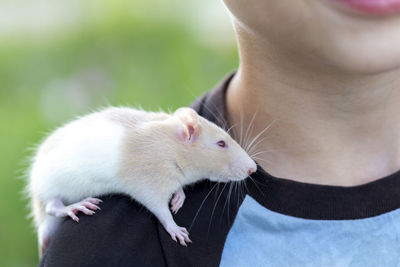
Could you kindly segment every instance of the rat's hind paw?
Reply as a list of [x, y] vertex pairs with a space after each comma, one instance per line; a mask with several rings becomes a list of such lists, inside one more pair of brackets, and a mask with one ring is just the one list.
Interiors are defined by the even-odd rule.
[[87, 198], [81, 201], [70, 205], [63, 208], [65, 216], [67, 216], [71, 217], [74, 221], [79, 222], [79, 218], [75, 215], [80, 212], [81, 212], [87, 215], [91, 215], [95, 214], [95, 210], [101, 210], [99, 209], [101, 208], [96, 205], [103, 201], [99, 200], [101, 199], [93, 198]]
[[175, 192], [172, 199], [170, 203], [171, 207], [171, 210], [175, 215], [181, 207], [182, 207], [186, 197], [184, 192], [181, 187], [177, 192]]
[[175, 225], [175, 226], [168, 227], [167, 231], [170, 235], [172, 239], [176, 242], [178, 242], [179, 239], [179, 243], [184, 246], [187, 246], [186, 242], [191, 243], [193, 242], [189, 239], [189, 234], [186, 228]]
[[103, 201], [99, 200], [101, 199], [93, 198], [89, 197], [79, 202], [71, 204], [72, 205], [65, 206], [61, 199], [62, 198], [55, 198], [50, 201], [46, 206], [46, 213], [58, 217], [63, 217], [70, 216], [74, 221], [79, 222], [79, 218], [76, 215], [77, 213], [82, 212], [87, 215], [93, 215], [95, 210], [100, 210], [100, 208], [96, 205]]

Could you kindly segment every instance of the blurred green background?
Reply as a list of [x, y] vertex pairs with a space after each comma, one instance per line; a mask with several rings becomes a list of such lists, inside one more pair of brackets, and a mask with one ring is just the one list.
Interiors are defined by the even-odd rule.
[[226, 74], [236, 69], [238, 61], [234, 39], [228, 16], [221, 2], [216, 0], [189, 1], [179, 0], [133, 0], [129, 1], [115, 0], [111, 1], [103, 0], [0, 0], [0, 212], [0, 266], [36, 266], [38, 262], [36, 236], [27, 215], [27, 201], [21, 192], [25, 184], [24, 173], [28, 166], [33, 147], [51, 130], [76, 116], [105, 105], [129, 105], [135, 107], [141, 106], [146, 109], [171, 109], [190, 104], [194, 99], [213, 86]]

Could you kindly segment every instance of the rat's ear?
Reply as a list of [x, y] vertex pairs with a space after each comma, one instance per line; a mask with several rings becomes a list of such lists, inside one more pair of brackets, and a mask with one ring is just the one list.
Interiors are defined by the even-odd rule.
[[187, 143], [192, 143], [195, 141], [199, 134], [200, 130], [199, 119], [199, 115], [193, 109], [184, 107], [186, 108], [179, 108], [179, 109], [175, 111], [174, 116], [176, 116], [179, 120], [181, 122], [178, 128], [178, 137], [183, 141]]

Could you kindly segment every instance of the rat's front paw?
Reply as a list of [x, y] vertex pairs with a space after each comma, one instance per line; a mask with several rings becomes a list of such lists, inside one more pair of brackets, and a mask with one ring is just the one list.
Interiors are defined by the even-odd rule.
[[175, 192], [172, 199], [170, 203], [171, 207], [171, 210], [175, 215], [178, 211], [183, 205], [185, 198], [186, 197], [184, 192], [182, 188], [181, 188], [176, 192]]
[[189, 234], [186, 228], [177, 226], [178, 225], [174, 225], [174, 226], [167, 227], [167, 231], [170, 235], [172, 239], [176, 242], [178, 242], [179, 239], [179, 243], [184, 246], [187, 246], [186, 242], [191, 243], [193, 242], [189, 239]]

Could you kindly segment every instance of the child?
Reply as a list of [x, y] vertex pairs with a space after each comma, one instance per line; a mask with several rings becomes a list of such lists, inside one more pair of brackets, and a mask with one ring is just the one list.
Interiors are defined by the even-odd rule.
[[231, 13], [239, 44], [240, 62], [239, 70], [195, 103], [193, 107], [203, 116], [222, 125], [234, 126], [233, 135], [239, 140], [257, 140], [253, 155], [260, 167], [244, 187], [200, 183], [187, 189], [186, 200], [182, 208], [175, 217], [177, 224], [188, 228], [193, 243], [186, 247], [173, 243], [158, 221], [124, 196], [114, 196], [104, 199], [101, 212], [92, 217], [82, 216], [79, 226], [70, 219], [64, 222], [41, 262], [42, 266], [398, 266], [400, 262], [399, 242], [400, 202], [400, 1], [333, 0], [224, 0]]

